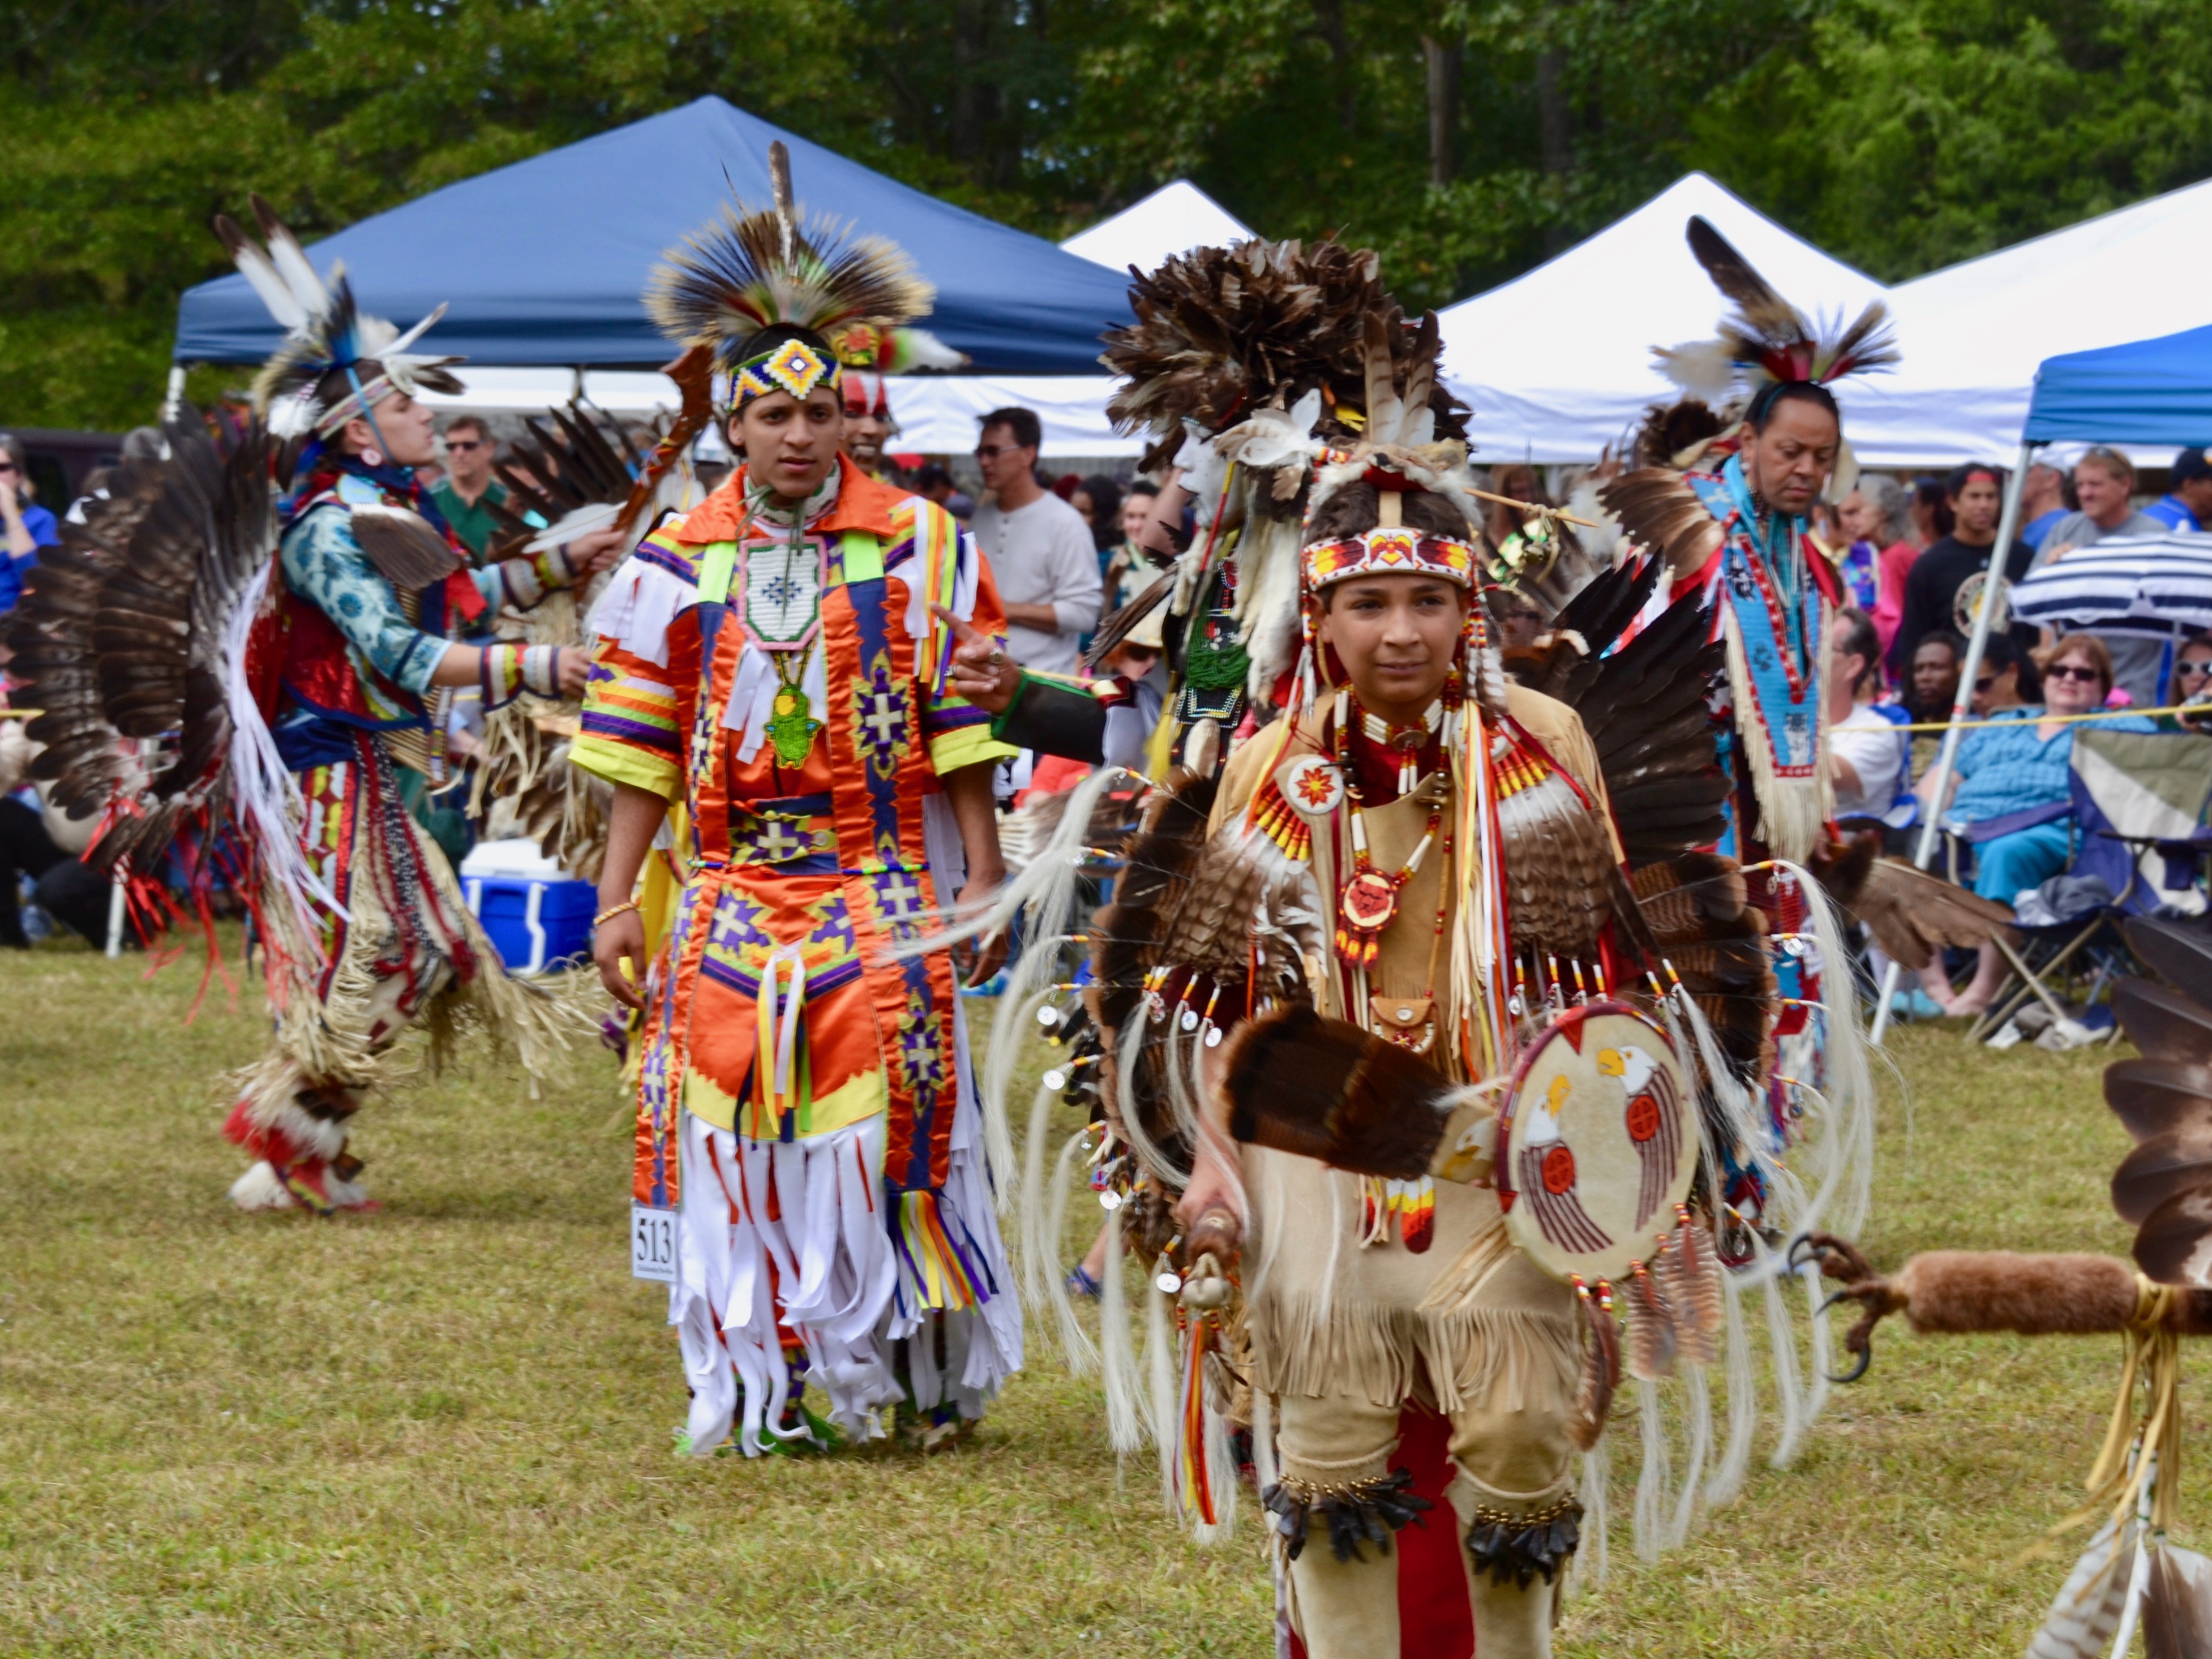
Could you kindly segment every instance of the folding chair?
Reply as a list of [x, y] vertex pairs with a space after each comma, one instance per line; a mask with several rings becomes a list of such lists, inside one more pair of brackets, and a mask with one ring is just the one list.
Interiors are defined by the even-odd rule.
[[[2114, 896], [2109, 903], [2084, 917], [2047, 927], [2023, 927], [2019, 946], [1998, 941], [2014, 970], [1971, 1035], [1978, 1041], [2000, 1030], [2032, 998], [2041, 1000], [2056, 1018], [2069, 1018], [2058, 991], [2087, 979], [2080, 1003], [2094, 1004], [2111, 980], [2132, 967], [2134, 958], [2117, 923], [2152, 911], [2203, 916], [2209, 902], [2201, 876], [2206, 807], [2212, 800], [2212, 739], [2192, 733], [2119, 732], [2086, 726], [2075, 732], [2070, 758], [2070, 810], [2073, 819], [2073, 853], [2064, 874], [2101, 878]], [[2002, 830], [1993, 822], [1971, 838], [1981, 842]], [[2002, 829], [2026, 827], [2007, 819]]]

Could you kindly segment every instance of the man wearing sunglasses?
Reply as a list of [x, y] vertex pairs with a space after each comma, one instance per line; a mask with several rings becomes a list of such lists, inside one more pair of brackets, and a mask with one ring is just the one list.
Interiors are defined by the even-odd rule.
[[460, 415], [447, 422], [443, 433], [447, 475], [431, 491], [447, 521], [479, 566], [483, 563], [489, 543], [498, 525], [491, 508], [506, 501], [507, 491], [491, 474], [497, 447], [482, 419], [473, 415]]
[[1042, 427], [1034, 410], [1012, 406], [984, 416], [975, 455], [986, 486], [994, 495], [976, 510], [971, 529], [998, 585], [1007, 625], [1007, 654], [1020, 666], [1069, 676], [1077, 671], [1079, 641], [1097, 622], [1103, 583], [1091, 529], [1073, 507], [1036, 481]]
[[28, 474], [27, 453], [21, 441], [14, 434], [0, 433], [0, 545], [4, 545], [6, 558], [0, 561], [0, 612], [13, 611], [20, 597], [24, 576], [36, 560], [39, 547], [58, 543], [58, 525], [52, 512], [34, 501], [34, 489]]

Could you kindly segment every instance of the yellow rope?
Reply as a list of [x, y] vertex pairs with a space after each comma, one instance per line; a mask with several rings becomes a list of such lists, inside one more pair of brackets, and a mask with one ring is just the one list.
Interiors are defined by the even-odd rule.
[[[2187, 712], [2212, 718], [2212, 705], [2178, 705], [2145, 709], [2126, 708], [2103, 708], [2080, 714], [2037, 716], [2034, 722], [2023, 720], [2008, 721], [1994, 717], [1960, 720], [1957, 724], [1963, 730], [1998, 724], [2025, 724], [2044, 721], [2065, 724], [2130, 717], [2152, 717]], [[1905, 732], [1940, 732], [1948, 730], [1953, 722], [1944, 720], [1894, 725], [1892, 729]]]

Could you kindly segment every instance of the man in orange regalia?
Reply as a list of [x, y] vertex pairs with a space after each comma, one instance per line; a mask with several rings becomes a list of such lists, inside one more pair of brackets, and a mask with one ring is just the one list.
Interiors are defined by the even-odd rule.
[[[647, 302], [672, 335], [714, 346], [732, 383], [728, 436], [745, 464], [697, 509], [658, 526], [617, 573], [592, 619], [599, 641], [574, 761], [615, 787], [593, 955], [617, 1000], [646, 1010], [636, 1197], [683, 1211], [672, 1310], [692, 1394], [687, 1449], [704, 1455], [736, 1429], [748, 1455], [824, 1436], [824, 1425], [796, 1407], [805, 1382], [825, 1391], [830, 1423], [857, 1439], [881, 1432], [884, 1407], [903, 1408], [931, 1444], [973, 1420], [1020, 1358], [1020, 1317], [998, 1235], [953, 969], [946, 952], [894, 957], [933, 911], [995, 888], [1001, 877], [990, 775], [1010, 750], [945, 684], [951, 640], [933, 606], [988, 635], [1003, 627], [998, 599], [973, 543], [941, 507], [874, 481], [838, 452], [844, 418], [834, 335], [857, 322], [887, 330], [927, 311], [933, 295], [893, 247], [872, 239], [842, 244], [800, 225], [778, 154], [775, 208], [722, 217], [658, 271]], [[632, 885], [672, 802], [687, 808], [686, 875], [667, 945], [641, 986], [630, 975], [647, 957]]]

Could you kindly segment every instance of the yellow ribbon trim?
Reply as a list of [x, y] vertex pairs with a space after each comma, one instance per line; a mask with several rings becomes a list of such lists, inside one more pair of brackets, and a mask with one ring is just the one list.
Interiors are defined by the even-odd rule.
[[[2140, 1507], [2145, 1480], [2153, 1480], [2148, 1528], [2154, 1535], [2170, 1530], [2179, 1480], [2181, 1429], [2178, 1334], [2169, 1322], [2181, 1289], [2154, 1283], [2138, 1272], [2136, 1307], [2124, 1335], [2123, 1374], [2104, 1442], [2085, 1485], [2089, 1498], [2082, 1508], [2050, 1529], [2046, 1540], [2102, 1516], [2110, 1520], [2119, 1537]], [[2143, 1385], [2138, 1407], [2138, 1382]]]

